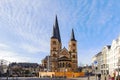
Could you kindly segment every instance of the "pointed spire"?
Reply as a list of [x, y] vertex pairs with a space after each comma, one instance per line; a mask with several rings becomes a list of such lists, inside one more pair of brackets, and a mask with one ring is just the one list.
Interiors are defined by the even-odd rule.
[[58, 25], [58, 21], [57, 16], [56, 14], [55, 21], [55, 27], [60, 27]]
[[56, 32], [54, 24], [53, 26], [53, 31], [52, 38], [56, 38]]
[[56, 14], [55, 23], [56, 36], [60, 43], [61, 43], [61, 39], [60, 34], [58, 22], [57, 16]]
[[75, 38], [74, 34], [74, 30], [72, 29], [71, 37], [71, 41], [76, 41]]

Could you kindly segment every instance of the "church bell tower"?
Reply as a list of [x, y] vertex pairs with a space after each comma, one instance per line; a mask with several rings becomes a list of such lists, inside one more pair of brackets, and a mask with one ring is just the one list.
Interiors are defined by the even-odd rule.
[[55, 24], [53, 26], [53, 32], [50, 43], [50, 50], [51, 64], [51, 71], [56, 71], [57, 69], [57, 58], [59, 57], [59, 53], [61, 49], [61, 44], [62, 46], [61, 42], [61, 38], [60, 35], [58, 22], [57, 17], [56, 15]]
[[72, 69], [73, 71], [77, 71], [78, 67], [77, 56], [77, 42], [75, 38], [74, 31], [72, 28], [71, 38], [69, 42], [69, 45], [68, 50], [70, 54], [72, 62]]

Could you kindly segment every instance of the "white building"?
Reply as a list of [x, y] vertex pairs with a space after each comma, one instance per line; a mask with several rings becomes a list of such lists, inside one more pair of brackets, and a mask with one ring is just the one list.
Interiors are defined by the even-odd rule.
[[107, 62], [109, 66], [109, 72], [111, 75], [115, 72], [117, 75], [118, 67], [118, 62], [120, 58], [120, 35], [117, 39], [112, 41], [112, 43], [110, 51], [107, 56], [108, 61]]
[[[102, 57], [102, 53], [100, 51], [99, 53], [95, 55], [92, 59], [92, 63], [93, 69], [92, 67], [93, 71], [93, 72], [97, 73], [95, 74], [101, 73], [101, 67]], [[96, 68], [97, 66], [97, 70]]]
[[7, 72], [8, 65], [6, 64], [9, 62], [3, 59], [0, 59], [0, 73], [3, 74]]
[[[99, 56], [95, 55], [95, 58], [93, 56], [92, 61], [92, 63], [94, 59], [95, 60], [96, 59], [98, 62], [98, 64], [101, 64], [101, 68], [99, 69], [101, 69], [101, 73], [104, 74], [108, 74], [113, 75], [113, 73], [117, 73], [115, 74], [118, 75], [118, 69], [120, 72], [120, 68], [117, 68], [120, 67], [120, 36], [115, 40], [113, 40], [111, 46], [110, 45], [104, 46], [102, 50], [101, 51], [101, 55], [97, 55]], [[118, 65], [119, 63], [119, 66]]]
[[101, 73], [104, 74], [109, 74], [109, 67], [108, 62], [108, 58], [107, 58], [109, 54], [111, 46], [109, 45], [105, 46], [104, 46], [101, 53], [102, 53], [102, 57], [101, 68]]

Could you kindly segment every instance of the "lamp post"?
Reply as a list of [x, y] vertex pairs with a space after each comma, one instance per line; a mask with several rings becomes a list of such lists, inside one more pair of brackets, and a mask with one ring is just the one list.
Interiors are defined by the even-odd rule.
[[97, 80], [97, 69], [99, 68], [95, 67], [95, 74], [96, 80]]
[[7, 68], [7, 80], [8, 80], [9, 75], [11, 74], [10, 71], [10, 61]]
[[1, 60], [0, 67], [0, 80], [1, 80], [2, 74], [2, 62]]
[[7, 70], [7, 79], [5, 80], [8, 80], [9, 74], [9, 67]]
[[86, 69], [88, 80], [89, 80], [89, 76], [90, 78], [89, 73], [89, 67], [90, 66], [86, 65]]
[[95, 69], [95, 76], [96, 80], [97, 80], [97, 68], [98, 70], [97, 64], [98, 66], [98, 61], [94, 61]]
[[109, 75], [109, 64], [107, 64], [107, 70], [106, 74]]
[[118, 80], [119, 80], [119, 63], [118, 65]]
[[3, 60], [1, 60], [0, 63], [0, 69], [1, 67], [0, 72], [0, 80], [1, 80], [3, 72]]

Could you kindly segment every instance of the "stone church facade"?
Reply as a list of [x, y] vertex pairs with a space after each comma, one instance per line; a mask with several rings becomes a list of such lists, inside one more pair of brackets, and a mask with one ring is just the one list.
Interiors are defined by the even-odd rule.
[[53, 27], [53, 32], [52, 36], [50, 40], [50, 56], [46, 56], [42, 61], [42, 65], [46, 68], [47, 71], [58, 72], [65, 72], [63, 71], [69, 72], [71, 71], [76, 72], [78, 68], [77, 52], [77, 42], [75, 38], [74, 32], [73, 28], [72, 31], [70, 40], [68, 44], [68, 49], [64, 48], [66, 47], [62, 48], [62, 44], [60, 34], [58, 22], [57, 16], [56, 15], [55, 23]]

